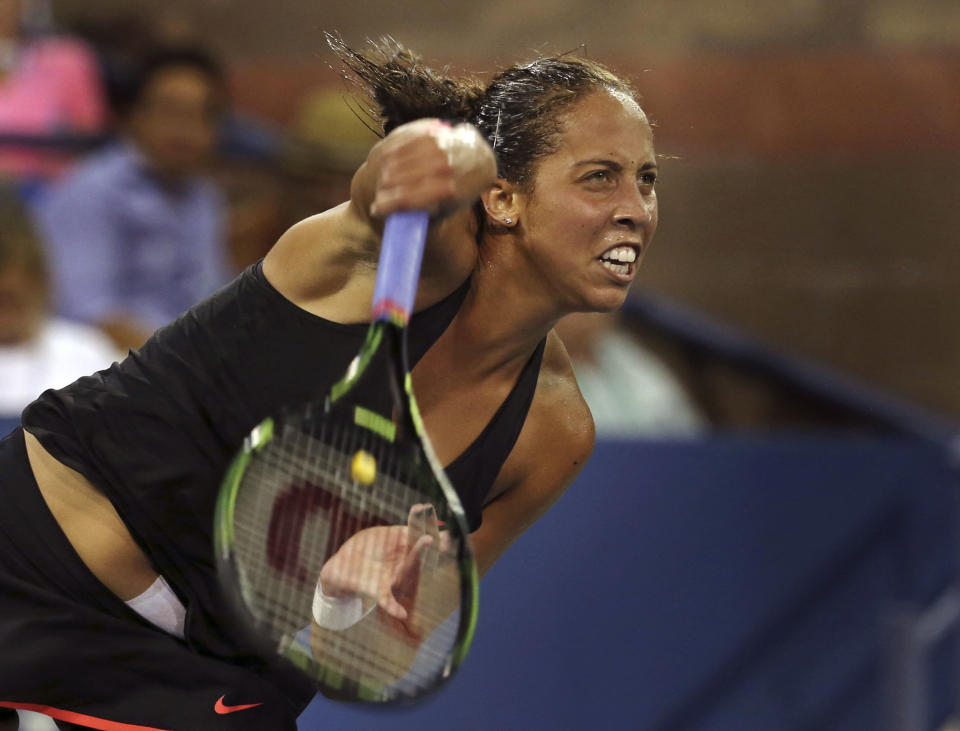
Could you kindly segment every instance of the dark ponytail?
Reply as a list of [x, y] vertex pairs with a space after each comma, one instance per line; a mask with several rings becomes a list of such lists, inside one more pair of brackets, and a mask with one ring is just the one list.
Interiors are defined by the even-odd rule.
[[347, 77], [359, 86], [369, 105], [365, 110], [386, 135], [396, 126], [424, 117], [469, 121], [477, 127], [494, 148], [500, 177], [522, 187], [532, 187], [537, 160], [557, 150], [565, 112], [581, 99], [594, 92], [606, 90], [638, 101], [636, 90], [598, 62], [566, 54], [536, 59], [532, 62], [513, 66], [494, 76], [489, 84], [440, 76], [422, 63], [419, 57], [392, 39], [370, 43], [370, 55], [349, 48], [341, 39], [327, 34], [328, 43], [348, 70]]
[[366, 106], [363, 110], [384, 135], [400, 125], [426, 117], [471, 121], [482, 103], [485, 87], [479, 82], [441, 77], [422, 63], [421, 58], [392, 39], [386, 38], [379, 42], [368, 42], [371, 49], [369, 55], [348, 47], [339, 37], [327, 34], [328, 43], [348, 71], [347, 78], [358, 86], [365, 98]]

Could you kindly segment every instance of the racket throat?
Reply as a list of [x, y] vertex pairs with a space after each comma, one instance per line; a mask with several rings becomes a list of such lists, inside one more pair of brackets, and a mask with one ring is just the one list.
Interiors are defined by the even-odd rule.
[[388, 323], [376, 322], [371, 324], [361, 351], [351, 362], [344, 376], [331, 390], [325, 402], [325, 409], [329, 414], [343, 408], [350, 411], [341, 416], [391, 442], [411, 438], [419, 433], [417, 407], [412, 401], [405, 329]]

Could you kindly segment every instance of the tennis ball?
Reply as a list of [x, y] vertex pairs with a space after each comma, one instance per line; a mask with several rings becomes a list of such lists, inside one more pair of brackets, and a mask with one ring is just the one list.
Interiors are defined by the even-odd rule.
[[351, 467], [351, 474], [353, 479], [362, 484], [368, 485], [374, 482], [377, 469], [377, 464], [375, 458], [369, 453], [363, 450], [358, 450], [353, 457]]

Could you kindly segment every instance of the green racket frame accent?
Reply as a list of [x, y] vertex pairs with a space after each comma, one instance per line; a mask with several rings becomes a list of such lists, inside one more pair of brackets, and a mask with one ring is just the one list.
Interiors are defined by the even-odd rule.
[[214, 541], [216, 554], [224, 559], [228, 558], [232, 550], [234, 538], [234, 517], [236, 498], [242, 477], [248, 466], [253, 453], [271, 441], [274, 434], [274, 419], [268, 417], [253, 429], [245, 440], [243, 448], [231, 462], [219, 492], [215, 508], [215, 524]]
[[[224, 565], [232, 565], [234, 534], [233, 524], [237, 496], [243, 477], [255, 453], [272, 440], [275, 432], [275, 421], [268, 417], [252, 431], [245, 441], [242, 449], [233, 459], [221, 487], [216, 504], [214, 540], [216, 554]], [[462, 588], [460, 608], [461, 618], [455, 645], [441, 677], [449, 678], [465, 659], [475, 635], [479, 600], [479, 575], [469, 542], [469, 533], [463, 529], [457, 559]], [[397, 417], [414, 429], [447, 504], [448, 511], [464, 529], [467, 525], [466, 515], [454, 488], [448, 479], [425, 431], [422, 418], [413, 392], [411, 376], [403, 353], [404, 374], [398, 385], [407, 394], [407, 415]], [[325, 403], [325, 410], [329, 410], [360, 381], [386, 339], [392, 348], [400, 348], [402, 330], [391, 323], [372, 323], [360, 352], [353, 360], [344, 377], [333, 386]], [[310, 651], [291, 639], [276, 651], [335, 693], [343, 684], [343, 678], [334, 670], [320, 667]], [[352, 413], [353, 421], [392, 442], [396, 440], [399, 424], [371, 410], [356, 405]], [[385, 699], [383, 688], [360, 683], [353, 686], [353, 699], [381, 704], [403, 702], [405, 698]], [[390, 337], [385, 338], [385, 331], [390, 328]], [[322, 677], [318, 676], [317, 670], [322, 670]]]
[[393, 421], [375, 412], [357, 405], [354, 411], [354, 421], [357, 425], [368, 429], [379, 435], [390, 442], [394, 442], [396, 438], [397, 427]]
[[332, 386], [328, 399], [330, 404], [336, 403], [341, 397], [351, 390], [365, 372], [373, 357], [379, 349], [383, 338], [383, 328], [379, 323], [374, 323], [368, 328], [366, 337], [359, 353], [351, 362], [344, 377]]
[[[460, 666], [468, 653], [474, 637], [478, 615], [479, 593], [479, 576], [475, 561], [464, 561], [460, 556], [458, 562], [462, 583], [468, 590], [461, 607], [461, 612], [468, 611], [467, 622], [462, 624], [456, 651], [452, 657], [451, 672]], [[454, 487], [447, 477], [442, 465], [436, 455], [426, 432], [416, 399], [413, 392], [411, 373], [407, 372], [404, 377], [403, 386], [408, 398], [411, 420], [423, 446], [427, 458], [450, 505], [451, 512], [457, 513], [462, 524], [466, 524], [466, 517]], [[460, 551], [469, 550], [466, 546], [462, 545]], [[469, 536], [465, 534], [465, 539], [469, 541]]]

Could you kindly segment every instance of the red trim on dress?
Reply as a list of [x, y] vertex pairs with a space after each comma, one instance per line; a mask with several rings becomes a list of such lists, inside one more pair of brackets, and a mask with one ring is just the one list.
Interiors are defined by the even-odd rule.
[[76, 712], [35, 704], [4, 702], [0, 701], [0, 706], [17, 710], [30, 711], [46, 715], [58, 720], [77, 724], [102, 731], [170, 731], [172, 730], [124, 723], [94, 717]]

